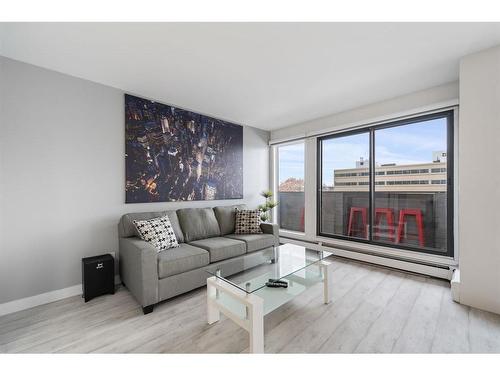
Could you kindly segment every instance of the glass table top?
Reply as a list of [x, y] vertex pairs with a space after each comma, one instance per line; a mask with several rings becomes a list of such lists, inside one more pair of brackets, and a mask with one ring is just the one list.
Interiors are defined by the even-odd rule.
[[224, 275], [224, 270], [216, 271], [206, 271], [210, 274], [230, 284], [247, 293], [254, 293], [266, 287], [266, 283], [269, 279], [280, 280], [291, 276], [302, 271], [307, 271], [311, 266], [333, 254], [325, 251], [321, 252], [307, 249], [305, 247], [292, 244], [285, 244], [276, 248], [275, 253], [276, 262], [272, 264], [266, 264], [251, 268], [236, 275]]

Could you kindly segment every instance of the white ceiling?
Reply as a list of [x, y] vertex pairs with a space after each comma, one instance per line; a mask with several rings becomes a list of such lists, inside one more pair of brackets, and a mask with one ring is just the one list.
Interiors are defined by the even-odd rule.
[[0, 25], [0, 54], [12, 58], [121, 89], [136, 94], [224, 119], [269, 130], [286, 126], [445, 83], [458, 79], [459, 60], [464, 55], [500, 44], [500, 23], [414, 23], [410, 24], [366, 23], [131, 23], [42, 24], [5, 23]]

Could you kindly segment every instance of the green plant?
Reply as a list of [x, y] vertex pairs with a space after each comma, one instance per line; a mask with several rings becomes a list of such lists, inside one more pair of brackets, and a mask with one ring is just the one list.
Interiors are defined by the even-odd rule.
[[259, 194], [265, 198], [265, 203], [258, 206], [258, 208], [261, 212], [260, 218], [263, 222], [267, 222], [270, 218], [270, 211], [277, 206], [278, 206], [279, 202], [272, 200], [273, 194], [271, 191], [263, 191]]

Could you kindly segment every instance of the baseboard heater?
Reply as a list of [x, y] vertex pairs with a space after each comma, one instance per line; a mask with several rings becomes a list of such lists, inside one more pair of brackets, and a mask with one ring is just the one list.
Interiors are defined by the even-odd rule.
[[336, 256], [360, 261], [375, 264], [386, 267], [418, 274], [430, 276], [447, 280], [452, 280], [453, 270], [450, 266], [436, 264], [419, 260], [411, 260], [404, 258], [395, 256], [385, 255], [379, 253], [362, 250], [347, 249], [337, 245], [322, 243], [318, 241], [311, 241], [299, 240], [280, 236], [280, 242], [294, 244], [306, 247], [314, 250], [331, 252]]

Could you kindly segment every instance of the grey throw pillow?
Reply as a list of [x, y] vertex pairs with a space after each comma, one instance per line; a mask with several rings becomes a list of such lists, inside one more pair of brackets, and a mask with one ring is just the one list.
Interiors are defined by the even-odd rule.
[[258, 210], [242, 210], [236, 209], [235, 228], [235, 234], [256, 234], [263, 233], [260, 227], [261, 222], [260, 217], [261, 211], [257, 209]]
[[142, 239], [156, 247], [158, 252], [177, 247], [179, 246], [177, 239], [168, 216], [159, 217], [147, 220], [134, 220], [133, 222], [137, 229]]

